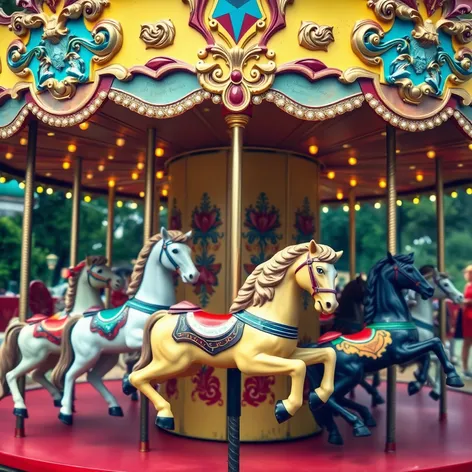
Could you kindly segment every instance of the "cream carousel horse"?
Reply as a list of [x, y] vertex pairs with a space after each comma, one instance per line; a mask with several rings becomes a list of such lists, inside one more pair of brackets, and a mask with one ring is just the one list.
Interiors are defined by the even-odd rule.
[[288, 375], [292, 378], [290, 397], [276, 403], [275, 416], [280, 423], [291, 418], [302, 405], [306, 366], [317, 363], [324, 363], [324, 374], [320, 387], [310, 393], [310, 404], [316, 408], [327, 402], [332, 392], [335, 367], [335, 353], [333, 349], [297, 349], [299, 314], [294, 308], [300, 295], [299, 286], [311, 294], [317, 312], [332, 313], [338, 306], [335, 287], [336, 270], [333, 265], [343, 254], [313, 241], [291, 246], [280, 251], [269, 260], [259, 265], [247, 279], [230, 308], [230, 314], [214, 315], [207, 313], [196, 307], [191, 311], [181, 310], [188, 302], [177, 305], [169, 310], [159, 311], [150, 317], [146, 324], [141, 358], [129, 378], [131, 384], [150, 399], [157, 411], [156, 425], [169, 430], [174, 429], [174, 419], [170, 404], [154, 389], [153, 384], [159, 384], [170, 378], [189, 376], [202, 365], [224, 368], [239, 368], [244, 374], [261, 376], [274, 375]]
[[72, 317], [65, 326], [60, 359], [52, 375], [53, 382], [58, 389], [64, 389], [59, 419], [69, 426], [73, 421], [73, 388], [75, 381], [81, 374], [88, 372], [87, 379], [103, 397], [109, 406], [109, 415], [114, 416], [124, 416], [115, 398], [103, 383], [102, 378], [108, 371], [116, 365], [120, 353], [132, 352], [140, 349], [142, 345], [144, 325], [150, 316], [157, 311], [168, 308], [176, 302], [172, 271], [178, 270], [184, 283], [194, 283], [198, 281], [199, 273], [192, 260], [190, 246], [187, 244], [191, 237], [191, 231], [185, 234], [179, 231], [168, 231], [163, 227], [160, 234], [156, 234], [148, 240], [139, 253], [128, 290], [128, 294], [131, 298], [121, 307]]
[[[414, 299], [410, 295], [407, 302], [415, 324], [417, 326], [420, 341], [425, 341], [434, 337], [433, 303], [433, 299], [443, 300], [448, 299], [457, 304], [463, 303], [463, 295], [453, 284], [448, 275], [437, 271], [434, 266], [427, 265], [420, 268], [420, 272], [433, 287], [435, 291], [431, 299], [423, 300], [419, 294], [414, 292]], [[432, 389], [430, 393], [431, 398], [438, 400], [440, 396], [440, 371], [437, 358], [428, 354], [418, 362], [419, 367], [415, 374], [416, 381], [409, 382], [408, 390], [410, 395], [417, 393], [424, 385], [423, 379], [427, 380]], [[431, 360], [435, 367], [435, 377], [430, 374], [430, 368]]]
[[65, 299], [65, 308], [63, 312], [49, 317], [41, 315], [35, 315], [25, 323], [21, 322], [16, 318], [11, 320], [5, 334], [5, 339], [0, 349], [0, 399], [11, 391], [14, 403], [14, 415], [28, 418], [26, 405], [18, 387], [17, 379], [33, 370], [32, 378], [46, 389], [53, 398], [55, 406], [60, 406], [61, 394], [45, 376], [46, 372], [53, 368], [58, 359], [63, 329], [70, 315], [92, 309], [99, 309], [104, 307], [100, 296], [100, 289], [110, 286], [114, 289], [119, 289], [124, 281], [118, 276], [106, 265], [107, 261], [103, 256], [89, 256], [75, 268], [69, 269], [68, 286]]

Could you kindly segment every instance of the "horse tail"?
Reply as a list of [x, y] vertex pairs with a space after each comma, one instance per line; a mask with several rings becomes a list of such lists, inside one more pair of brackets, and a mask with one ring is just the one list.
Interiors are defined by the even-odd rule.
[[18, 343], [18, 340], [21, 330], [28, 324], [20, 321], [19, 318], [15, 317], [9, 323], [5, 335], [3, 343], [0, 347], [0, 400], [9, 393], [8, 385], [6, 379], [6, 374], [15, 368], [21, 360], [21, 355]]
[[62, 336], [61, 349], [59, 360], [51, 375], [51, 380], [58, 390], [63, 391], [64, 385], [65, 375], [72, 364], [74, 360], [74, 353], [71, 341], [72, 330], [75, 325], [82, 317], [82, 315], [77, 315], [69, 317], [70, 318], [65, 325]]
[[152, 330], [154, 326], [157, 322], [168, 314], [168, 311], [164, 310], [161, 310], [150, 316], [146, 323], [144, 327], [143, 338], [143, 342], [142, 346], [141, 355], [138, 361], [134, 366], [133, 371], [139, 370], [151, 363], [152, 357], [151, 334]]

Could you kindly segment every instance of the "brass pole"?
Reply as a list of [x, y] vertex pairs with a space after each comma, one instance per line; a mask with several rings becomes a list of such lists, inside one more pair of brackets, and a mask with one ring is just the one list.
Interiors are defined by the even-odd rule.
[[71, 227], [70, 250], [70, 266], [75, 267], [78, 263], [78, 249], [79, 243], [80, 221], [80, 212], [81, 190], [82, 162], [82, 158], [78, 156], [75, 160], [74, 169], [74, 175], [72, 195], [72, 208]]
[[[386, 130], [387, 172], [387, 248], [390, 253], [394, 255], [397, 247], [396, 240], [397, 231], [396, 230], [396, 201], [397, 197], [396, 188], [396, 129], [391, 125], [387, 125]], [[396, 448], [396, 366], [394, 365], [387, 368], [387, 425], [386, 452], [395, 452]]]
[[354, 280], [356, 276], [356, 221], [355, 198], [355, 190], [351, 189], [349, 193], [349, 264], [350, 280]]
[[[153, 235], [158, 233], [160, 230], [160, 204], [161, 206], [159, 192], [155, 191], [154, 202], [154, 209], [153, 228], [153, 232], [152, 230]], [[166, 225], [165, 224], [166, 228], [168, 227], [167, 223]]]
[[[230, 198], [230, 254], [229, 265], [230, 287], [230, 300], [235, 299], [241, 286], [241, 234], [242, 226], [241, 193], [243, 138], [243, 131], [249, 120], [249, 116], [242, 114], [230, 114], [225, 116], [226, 122], [231, 131], [231, 159], [230, 163], [231, 175]], [[241, 397], [241, 372], [237, 369], [228, 369], [227, 374], [227, 424], [228, 446], [228, 472], [239, 472]]]
[[[439, 156], [436, 160], [436, 195], [437, 229], [437, 267], [440, 272], [445, 272], [445, 237], [444, 214], [444, 196], [443, 173], [443, 160]], [[446, 420], [447, 412], [447, 398], [446, 377], [444, 372], [441, 368], [440, 383], [441, 387], [440, 390], [439, 413], [440, 421]], [[439, 308], [439, 318], [440, 338], [443, 344], [446, 342], [446, 309], [445, 300], [441, 300]]]
[[[116, 191], [114, 186], [110, 187], [109, 185], [108, 200], [108, 221], [106, 239], [106, 255], [108, 263], [111, 268], [113, 259], [113, 246], [114, 224], [115, 199]], [[106, 307], [111, 309], [111, 289], [109, 286], [106, 291]]]
[[[22, 234], [21, 267], [20, 274], [19, 318], [21, 322], [25, 322], [29, 314], [29, 285], [31, 265], [32, 227], [34, 196], [35, 170], [38, 122], [34, 119], [29, 122], [28, 137], [27, 158], [25, 178], [24, 203]], [[15, 437], [20, 438], [25, 437], [24, 420], [22, 417], [17, 417], [16, 422]], [[25, 378], [23, 375], [18, 381], [21, 394], [25, 397]]]
[[[156, 133], [154, 128], [147, 129], [147, 144], [145, 170], [145, 184], [144, 217], [143, 225], [144, 229], [143, 238], [144, 243], [152, 236], [153, 226], [153, 214], [155, 183], [155, 155]], [[140, 413], [140, 452], [149, 452], [149, 403], [148, 398], [141, 394]]]

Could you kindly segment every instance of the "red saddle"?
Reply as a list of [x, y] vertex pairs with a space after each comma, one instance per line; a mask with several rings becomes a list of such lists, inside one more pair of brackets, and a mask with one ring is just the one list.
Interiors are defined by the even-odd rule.
[[188, 301], [184, 301], [170, 307], [169, 313], [176, 314], [182, 314], [190, 312], [193, 312], [193, 317], [198, 323], [204, 327], [213, 327], [221, 325], [228, 321], [232, 318], [233, 314], [217, 314], [211, 313], [204, 311], [198, 306]]
[[342, 336], [345, 340], [356, 342], [361, 342], [369, 340], [372, 334], [372, 329], [368, 328], [364, 328], [364, 329], [356, 333], [344, 335], [340, 332], [335, 331], [331, 331], [324, 334], [318, 339], [318, 344], [329, 342], [337, 339]]
[[33, 332], [33, 336], [37, 338], [45, 337], [51, 342], [57, 345], [60, 345], [64, 328], [69, 318], [66, 317], [58, 319], [54, 317], [50, 317], [36, 324]]

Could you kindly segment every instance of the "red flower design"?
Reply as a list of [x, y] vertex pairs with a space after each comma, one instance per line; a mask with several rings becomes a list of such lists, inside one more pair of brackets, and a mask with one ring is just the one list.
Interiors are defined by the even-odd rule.
[[213, 209], [214, 210], [206, 211], [195, 212], [194, 216], [193, 223], [196, 228], [203, 233], [209, 232], [211, 230], [216, 228], [223, 223], [218, 219], [218, 215], [217, 211]]
[[253, 377], [249, 377], [245, 379], [242, 403], [243, 407], [249, 405], [256, 407], [265, 402], [269, 396], [269, 404], [274, 404], [275, 400], [275, 396], [270, 387], [275, 384], [275, 376], [269, 376], [265, 377], [259, 376], [255, 376]]
[[315, 230], [314, 221], [314, 220], [313, 216], [309, 215], [304, 215], [298, 214], [296, 217], [296, 227], [303, 235], [307, 235], [312, 236]]
[[210, 295], [214, 294], [214, 287], [217, 286], [218, 282], [216, 275], [220, 272], [221, 268], [221, 264], [211, 264], [213, 265], [205, 266], [197, 265], [197, 268], [200, 273], [198, 281], [195, 285], [194, 291], [198, 296], [202, 291], [203, 287], [205, 287], [206, 293]]
[[257, 211], [253, 210], [248, 216], [250, 216], [246, 222], [246, 226], [249, 228], [254, 229], [261, 233], [265, 233], [280, 227], [280, 225], [278, 222], [278, 213], [276, 210], [266, 211]]
[[166, 383], [166, 394], [169, 399], [175, 396], [176, 400], [178, 398], [179, 394], [177, 386], [177, 379], [168, 379]]
[[203, 366], [198, 373], [192, 377], [192, 383], [196, 385], [191, 394], [192, 400], [196, 402], [195, 396], [198, 395], [198, 398], [204, 402], [209, 406], [216, 404], [222, 406], [224, 402], [223, 402], [221, 390], [220, 381], [217, 377], [212, 375], [215, 369], [210, 366]]

